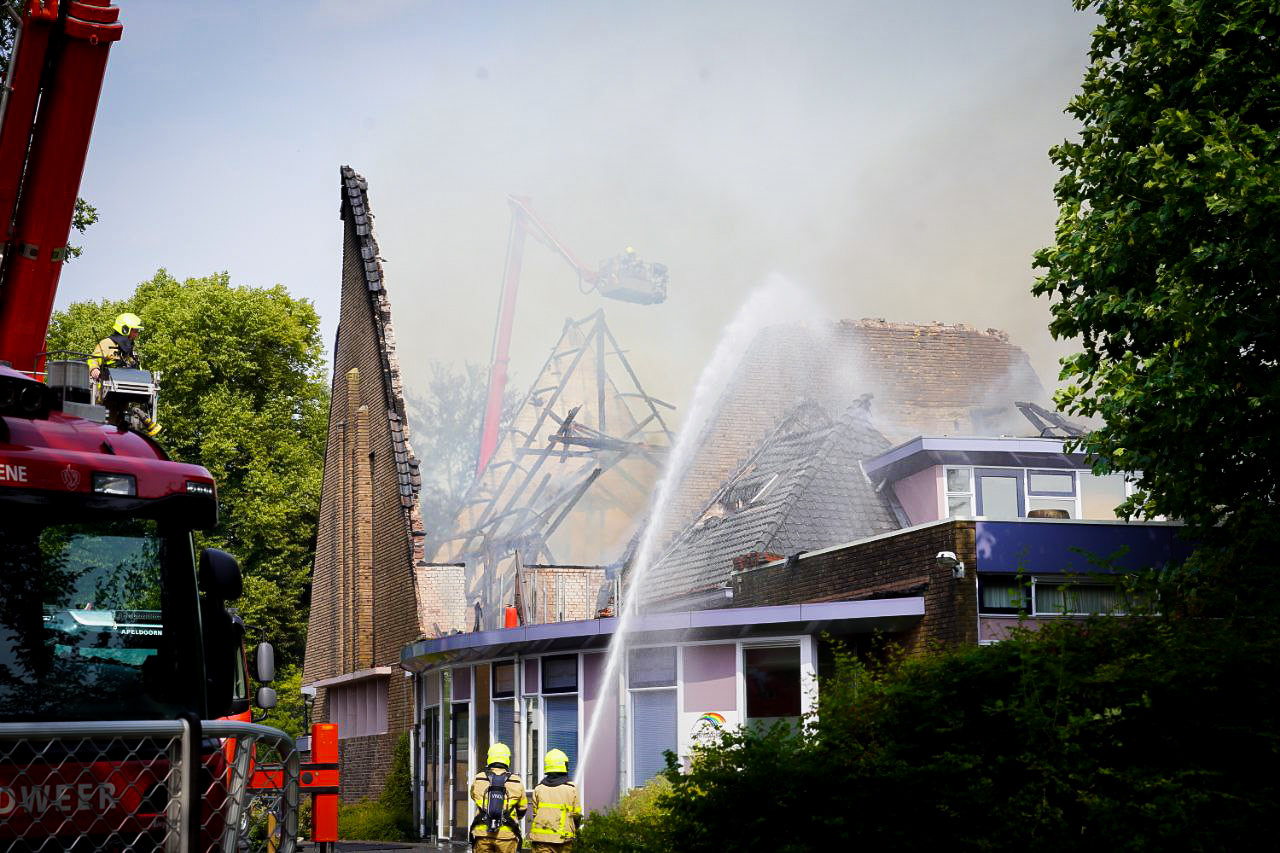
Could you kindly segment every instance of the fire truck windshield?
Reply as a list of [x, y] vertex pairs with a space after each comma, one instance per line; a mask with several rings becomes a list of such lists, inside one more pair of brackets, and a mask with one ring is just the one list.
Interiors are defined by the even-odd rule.
[[117, 519], [88, 523], [44, 524], [29, 516], [22, 519], [0, 519], [0, 721], [37, 720], [167, 719], [192, 706], [190, 679], [177, 677], [181, 671], [203, 672], [198, 644], [180, 641], [174, 622], [198, 623], [190, 536], [184, 532], [169, 532], [155, 520]]

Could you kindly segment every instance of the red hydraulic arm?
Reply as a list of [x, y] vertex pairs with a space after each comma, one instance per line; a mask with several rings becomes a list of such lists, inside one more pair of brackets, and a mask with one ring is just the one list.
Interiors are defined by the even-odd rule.
[[476, 471], [477, 478], [483, 473], [498, 444], [498, 433], [508, 376], [509, 351], [526, 234], [531, 230], [569, 263], [578, 274], [581, 281], [594, 282], [597, 274], [583, 265], [547, 228], [531, 210], [528, 199], [509, 195], [512, 217], [504, 276], [504, 285], [495, 334], [487, 399]]
[[44, 345], [67, 243], [111, 43], [123, 35], [117, 9], [107, 0], [71, 0], [60, 5], [58, 0], [28, 0], [12, 63], [11, 89], [0, 133], [0, 224], [4, 226], [5, 250], [0, 272], [0, 359], [23, 369], [35, 369]]

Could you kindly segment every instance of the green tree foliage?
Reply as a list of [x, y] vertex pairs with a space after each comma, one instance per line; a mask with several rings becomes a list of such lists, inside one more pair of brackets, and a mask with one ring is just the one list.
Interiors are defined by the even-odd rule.
[[282, 664], [289, 666], [302, 659], [309, 599], [309, 578], [317, 521], [328, 403], [317, 312], [309, 301], [292, 298], [283, 287], [261, 288], [232, 286], [226, 273], [180, 282], [161, 269], [127, 300], [77, 303], [55, 314], [49, 331], [49, 348], [87, 352], [111, 330], [114, 317], [125, 309], [142, 316], [145, 329], [137, 345], [145, 367], [161, 372], [159, 420], [164, 429], [160, 440], [174, 458], [206, 466], [217, 480], [222, 517], [218, 527], [201, 535], [199, 544], [224, 548], [240, 558], [245, 574], [245, 594], [235, 603], [250, 628], [263, 630], [277, 647]]
[[[72, 226], [77, 232], [83, 235], [91, 225], [95, 224], [99, 219], [98, 209], [81, 198], [77, 197], [73, 213]], [[70, 257], [80, 257], [83, 251], [83, 247], [72, 244], [69, 248]]]
[[1083, 440], [1097, 471], [1141, 471], [1140, 492], [1125, 509], [1186, 519], [1204, 534], [1223, 521], [1227, 536], [1256, 525], [1259, 515], [1273, 516], [1280, 468], [1276, 402], [1280, 386], [1280, 236], [1280, 17], [1270, 0], [1186, 0], [1152, 3], [1135, 0], [1075, 0], [1077, 8], [1095, 7], [1101, 21], [1095, 32], [1082, 89], [1066, 109], [1082, 126], [1080, 138], [1052, 148], [1051, 157], [1062, 173], [1055, 190], [1059, 211], [1055, 245], [1036, 253], [1036, 266], [1045, 270], [1033, 292], [1053, 297], [1051, 331], [1058, 338], [1082, 337], [1083, 351], [1064, 360], [1063, 378], [1072, 383], [1058, 393], [1058, 404], [1069, 412], [1101, 416], [1106, 424]]
[[277, 706], [267, 712], [261, 722], [266, 725], [280, 729], [295, 738], [308, 733], [305, 721], [306, 714], [303, 695], [301, 691], [301, 657], [280, 669], [275, 680], [271, 685], [277, 692]]

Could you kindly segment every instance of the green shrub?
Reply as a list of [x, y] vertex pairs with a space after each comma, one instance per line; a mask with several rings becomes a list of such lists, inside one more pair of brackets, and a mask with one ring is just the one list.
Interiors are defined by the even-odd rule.
[[591, 814], [584, 826], [574, 848], [576, 853], [657, 853], [668, 850], [662, 830], [665, 813], [661, 805], [661, 798], [672, 790], [671, 782], [664, 776], [658, 776], [643, 787], [630, 791], [608, 812]]
[[353, 804], [344, 804], [339, 806], [339, 837], [346, 840], [391, 841], [403, 841], [408, 840], [399, 823], [395, 814], [379, 802], [366, 799]]
[[381, 806], [388, 810], [397, 826], [405, 838], [413, 838], [416, 833], [413, 814], [412, 780], [410, 768], [410, 743], [408, 734], [403, 732], [397, 741], [392, 763], [384, 789], [378, 801]]

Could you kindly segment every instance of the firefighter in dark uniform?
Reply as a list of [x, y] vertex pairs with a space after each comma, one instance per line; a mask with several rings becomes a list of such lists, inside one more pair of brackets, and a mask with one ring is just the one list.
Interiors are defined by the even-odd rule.
[[[478, 810], [471, 826], [471, 839], [475, 853], [517, 853], [521, 842], [520, 825], [528, 806], [524, 785], [517, 775], [510, 773], [511, 749], [503, 743], [495, 743], [488, 749], [486, 770], [476, 775], [471, 787], [471, 797]], [[496, 796], [490, 798], [491, 789]]]
[[569, 776], [567, 755], [559, 749], [552, 749], [546, 755], [544, 761], [545, 776], [534, 789], [530, 799], [533, 815], [530, 837], [533, 853], [570, 853], [582, 819], [582, 808], [575, 784]]

